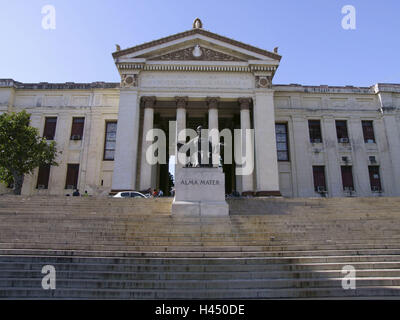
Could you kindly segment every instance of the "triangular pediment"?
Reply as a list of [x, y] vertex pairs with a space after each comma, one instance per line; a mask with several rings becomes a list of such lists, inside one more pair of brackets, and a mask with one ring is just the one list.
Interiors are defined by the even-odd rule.
[[220, 35], [201, 29], [193, 29], [188, 31], [180, 33], [126, 49], [117, 51], [113, 53], [113, 57], [117, 60], [121, 61], [133, 59], [144, 59], [148, 61], [184, 61], [188, 60], [193, 61], [213, 61], [240, 62], [252, 60], [257, 60], [273, 64], [279, 64], [281, 57], [279, 54], [254, 47]]
[[247, 61], [244, 59], [238, 58], [238, 57], [198, 45], [194, 45], [183, 49], [177, 50], [150, 58], [147, 60], [154, 61], [207, 61]]

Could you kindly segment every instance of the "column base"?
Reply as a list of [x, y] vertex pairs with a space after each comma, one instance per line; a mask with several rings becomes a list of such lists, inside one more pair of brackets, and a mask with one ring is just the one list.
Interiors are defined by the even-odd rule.
[[279, 190], [275, 191], [259, 191], [255, 192], [255, 196], [260, 197], [269, 197], [274, 196], [278, 197], [282, 196]]

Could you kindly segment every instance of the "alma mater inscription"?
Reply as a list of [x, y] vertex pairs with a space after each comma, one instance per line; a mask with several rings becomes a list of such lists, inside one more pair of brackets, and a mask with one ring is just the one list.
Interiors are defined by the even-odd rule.
[[209, 180], [199, 179], [201, 180], [193, 179], [182, 179], [180, 183], [183, 185], [220, 185], [220, 181], [219, 180], [207, 179]]

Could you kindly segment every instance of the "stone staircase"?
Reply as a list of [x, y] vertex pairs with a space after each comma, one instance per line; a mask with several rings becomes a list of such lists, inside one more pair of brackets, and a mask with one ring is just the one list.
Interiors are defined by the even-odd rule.
[[[39, 298], [136, 299], [218, 299], [311, 298], [355, 298], [400, 297], [400, 198], [343, 198], [293, 199], [271, 198], [229, 199], [231, 214], [227, 218], [197, 217], [172, 217], [170, 213], [172, 198], [136, 199], [0, 196], [0, 299], [14, 298], [31, 299]], [[56, 290], [43, 290], [41, 284], [43, 275], [41, 271], [44, 265], [53, 265], [56, 270]], [[342, 285], [342, 267], [351, 264], [356, 270], [356, 289], [343, 290]]]

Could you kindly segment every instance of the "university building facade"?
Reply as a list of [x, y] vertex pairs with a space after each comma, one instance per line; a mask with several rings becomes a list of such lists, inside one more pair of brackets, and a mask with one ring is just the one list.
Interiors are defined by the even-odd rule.
[[[246, 195], [263, 196], [311, 197], [320, 196], [334, 197], [351, 196], [400, 196], [400, 84], [378, 84], [368, 87], [305, 86], [297, 84], [280, 85], [271, 83], [282, 58], [275, 49], [270, 52], [204, 30], [200, 20], [196, 19], [191, 30], [122, 50], [118, 47], [113, 57], [121, 78], [121, 83], [100, 82], [80, 84], [21, 83], [10, 79], [0, 79], [0, 112], [27, 110], [31, 115], [31, 123], [46, 139], [56, 141], [60, 153], [58, 159], [59, 166], [40, 168], [24, 179], [22, 193], [27, 195], [38, 194], [61, 195], [68, 193], [75, 187], [95, 195], [104, 195], [121, 190], [145, 190], [151, 187], [169, 193], [168, 164], [151, 165], [146, 160], [146, 149], [149, 143], [144, 133], [153, 128], [163, 129], [176, 143], [176, 132], [185, 128], [195, 129], [198, 125], [211, 129], [254, 129], [254, 142], [252, 146], [255, 168], [251, 175], [235, 175], [236, 164], [223, 164], [227, 195], [235, 190]], [[166, 158], [176, 153], [175, 148], [169, 147]], [[176, 120], [176, 126], [171, 129], [170, 122]], [[9, 192], [5, 185], [0, 192]]]

